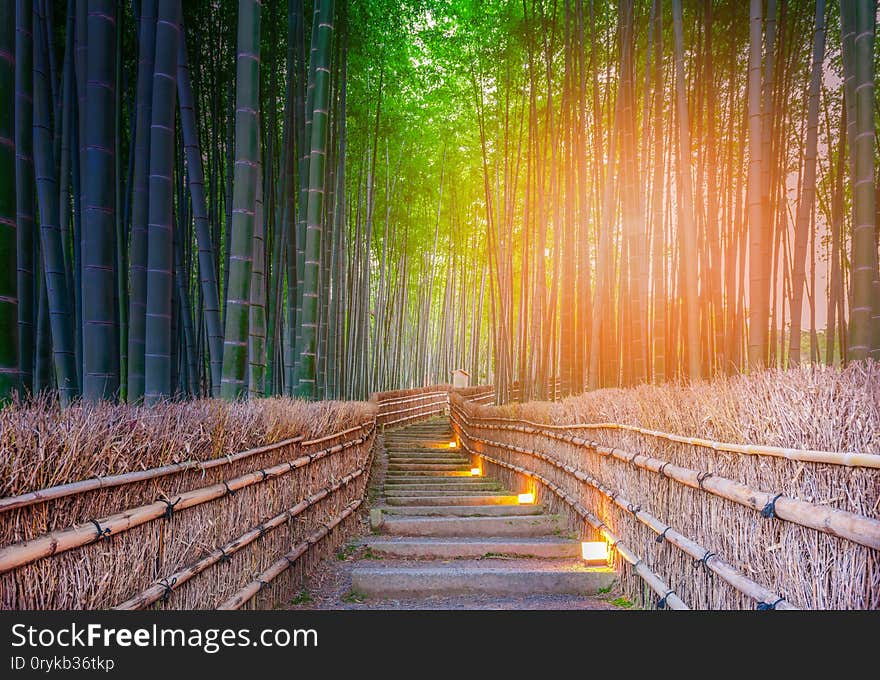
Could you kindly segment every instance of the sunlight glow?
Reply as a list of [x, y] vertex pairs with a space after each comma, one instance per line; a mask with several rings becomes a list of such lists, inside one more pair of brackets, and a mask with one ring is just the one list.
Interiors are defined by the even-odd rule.
[[518, 495], [518, 504], [533, 504], [535, 501], [535, 497], [534, 493], [522, 493]]
[[471, 476], [480, 476], [481, 474], [481, 469], [478, 467], [472, 467], [470, 473], [471, 471]]

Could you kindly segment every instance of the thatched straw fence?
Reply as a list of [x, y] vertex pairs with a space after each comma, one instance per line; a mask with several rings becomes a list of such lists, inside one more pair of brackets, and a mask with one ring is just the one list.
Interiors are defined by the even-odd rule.
[[374, 404], [341, 402], [306, 403], [287, 399], [269, 399], [237, 404], [208, 400], [151, 407], [75, 405], [63, 411], [47, 400], [30, 406], [13, 405], [0, 411], [0, 458], [3, 468], [0, 509], [0, 607], [5, 609], [154, 608], [201, 609], [222, 606], [265, 608], [282, 604], [296, 592], [303, 577], [315, 564], [336, 549], [356, 525], [353, 514], [364, 497], [376, 431]]
[[689, 608], [803, 608], [880, 609], [880, 399], [880, 365], [855, 364], [844, 370], [807, 368], [697, 384], [600, 391], [565, 400], [560, 404], [538, 403], [487, 408], [452, 394], [452, 419], [464, 449], [484, 459], [484, 469], [516, 490], [536, 492], [539, 500], [562, 514], [589, 540], [605, 540], [612, 544], [624, 591], [642, 606], [674, 606], [673, 595]]
[[377, 406], [376, 424], [382, 427], [403, 426], [444, 413], [448, 409], [450, 385], [436, 385], [428, 387], [385, 392], [372, 394], [370, 401]]

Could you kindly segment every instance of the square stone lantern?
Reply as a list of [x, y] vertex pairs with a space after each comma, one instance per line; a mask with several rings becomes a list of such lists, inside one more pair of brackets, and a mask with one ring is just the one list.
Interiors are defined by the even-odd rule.
[[465, 388], [469, 386], [469, 372], [463, 369], [456, 369], [452, 371], [453, 378], [452, 382], [455, 389]]

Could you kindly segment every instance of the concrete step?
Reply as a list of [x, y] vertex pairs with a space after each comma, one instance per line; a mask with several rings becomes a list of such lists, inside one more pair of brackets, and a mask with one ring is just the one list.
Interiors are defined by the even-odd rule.
[[436, 476], [396, 476], [386, 475], [385, 480], [386, 485], [403, 485], [426, 484], [441, 484], [445, 485], [466, 483], [471, 484], [483, 484], [488, 483], [499, 484], [494, 480], [489, 478], [476, 476], [458, 477], [452, 476], [448, 477]]
[[417, 496], [413, 497], [401, 496], [386, 497], [385, 501], [388, 506], [486, 506], [495, 505], [518, 506], [518, 498], [514, 495], [485, 495], [481, 496], [469, 495], [433, 495], [431, 496]]
[[389, 455], [388, 460], [389, 464], [430, 463], [428, 464], [441, 463], [452, 463], [470, 467], [470, 460], [462, 457], [427, 455], [420, 456], [416, 455], [397, 456], [393, 455]]
[[389, 463], [388, 468], [389, 471], [442, 471], [465, 470], [470, 470], [460, 463]]
[[386, 473], [386, 479], [401, 478], [426, 477], [439, 478], [464, 477], [472, 477], [470, 469], [458, 470], [447, 470], [427, 470], [423, 471], [415, 470], [388, 470]]
[[424, 597], [451, 595], [500, 595], [567, 594], [594, 595], [601, 588], [609, 588], [615, 580], [615, 573], [607, 567], [585, 567], [582, 562], [565, 560], [542, 561], [538, 560], [456, 560], [446, 564], [433, 564], [413, 566], [389, 564], [354, 567], [351, 576], [352, 592], [375, 598]]
[[382, 533], [392, 535], [448, 537], [495, 537], [510, 536], [525, 537], [548, 536], [559, 530], [560, 524], [557, 516], [549, 515], [531, 516], [485, 517], [416, 517], [390, 516], [385, 518], [381, 526]]
[[544, 510], [543, 505], [449, 505], [429, 506], [406, 505], [402, 506], [381, 506], [375, 509], [381, 510], [384, 515], [422, 516], [459, 516], [463, 517], [480, 516], [514, 516], [537, 515], [543, 514]]
[[512, 538], [508, 539], [496, 538], [423, 538], [401, 537], [371, 537], [364, 540], [362, 544], [370, 547], [373, 552], [393, 557], [442, 559], [475, 558], [506, 555], [511, 556], [549, 558], [577, 558], [580, 554], [580, 544], [576, 541], [554, 538]]
[[501, 489], [483, 489], [479, 488], [469, 489], [429, 489], [425, 490], [402, 488], [386, 489], [383, 494], [387, 497], [407, 497], [430, 496], [462, 496], [485, 495], [507, 495], [507, 493]]
[[422, 484], [385, 484], [385, 491], [482, 491], [502, 491], [502, 486], [497, 482], [469, 482], [465, 476], [464, 481], [452, 483], [430, 482]]

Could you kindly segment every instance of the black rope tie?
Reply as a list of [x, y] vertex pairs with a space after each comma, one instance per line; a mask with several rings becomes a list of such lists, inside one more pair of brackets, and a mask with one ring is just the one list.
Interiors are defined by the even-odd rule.
[[173, 516], [175, 507], [180, 501], [182, 497], [178, 497], [173, 503], [166, 498], [163, 497], [156, 500], [166, 503], [166, 507], [163, 515], [166, 520], [170, 520]]
[[164, 591], [161, 597], [162, 602], [165, 603], [169, 601], [175, 582], [176, 584], [176, 577], [170, 581], [166, 578], [159, 582], [164, 588]]
[[228, 563], [232, 557], [224, 550], [225, 549], [221, 547], [217, 549], [221, 552], [221, 556], [218, 561], [220, 563]]
[[265, 524], [259, 523], [256, 528], [258, 529], [258, 536], [261, 538], [266, 534], [268, 530], [267, 529], [264, 525]]
[[762, 517], [768, 519], [775, 517], [775, 505], [777, 501], [783, 494], [780, 493], [775, 496], [765, 505], [761, 511]]
[[95, 526], [96, 530], [96, 534], [95, 542], [100, 540], [111, 534], [111, 530], [108, 528], [102, 528], [97, 520], [93, 519], [89, 521]]
[[259, 470], [259, 471], [262, 475], [262, 477], [260, 481], [262, 482], [266, 480], [268, 476], [266, 470], [264, 469]]
[[635, 516], [637, 516], [637, 514], [641, 509], [640, 505], [631, 503], [628, 506], [628, 511], [630, 512]]
[[710, 576], [713, 575], [709, 571], [707, 563], [709, 559], [718, 554], [710, 550], [707, 550], [702, 558], [694, 560], [694, 569], [701, 565], [706, 569]]
[[663, 543], [667, 533], [671, 528], [670, 526], [667, 526], [666, 529], [655, 538], [655, 542], [659, 543]]
[[222, 482], [226, 490], [226, 494], [230, 496], [234, 496], [236, 492], [235, 490], [231, 489], [226, 481]]
[[672, 463], [669, 461], [667, 461], [662, 464], [658, 470], [658, 474], [663, 478], [667, 478], [668, 480], [668, 476], [665, 472], [665, 468]]
[[762, 611], [771, 610], [775, 610], [777, 605], [785, 599], [781, 597], [775, 601], [771, 603], [763, 602], [759, 602], [757, 606], [756, 605], [756, 610]]
[[259, 585], [258, 592], [259, 592], [265, 589], [270, 584], [266, 581], [260, 580], [258, 578], [257, 582], [261, 585]]
[[702, 472], [698, 474], [697, 479], [698, 485], [700, 489], [705, 490], [704, 484], [705, 480], [714, 475], [712, 472]]
[[288, 567], [293, 567], [297, 559], [293, 558], [286, 554], [282, 556], [287, 562], [288, 563]]
[[674, 589], [669, 589], [657, 603], [657, 608], [662, 610], [666, 608], [669, 595], [674, 593]]

